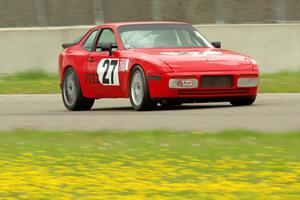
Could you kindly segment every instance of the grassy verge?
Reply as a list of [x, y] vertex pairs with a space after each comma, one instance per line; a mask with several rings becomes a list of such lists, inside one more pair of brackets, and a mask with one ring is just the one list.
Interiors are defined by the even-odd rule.
[[26, 198], [33, 199], [53, 199], [57, 198], [68, 199], [190, 199], [300, 199], [300, 131], [291, 133], [273, 134], [264, 134], [245, 131], [230, 131], [217, 133], [152, 131], [148, 132], [50, 132], [28, 131], [0, 132], [0, 199], [8, 197], [18, 199]]
[[259, 92], [266, 93], [299, 93], [300, 91], [300, 71], [296, 72], [284, 72], [273, 74], [265, 74], [261, 76], [260, 81], [260, 87]]
[[[0, 77], [0, 94], [43, 94], [60, 93], [58, 75], [50, 75], [40, 71], [29, 71], [27, 72], [18, 74], [11, 76], [4, 77]], [[259, 92], [264, 93], [295, 93], [300, 92], [300, 71], [298, 72], [283, 72], [275, 74], [269, 74], [261, 75], [260, 80], [260, 85]]]
[[58, 93], [60, 92], [58, 75], [48, 74], [42, 71], [38, 70], [31, 70], [33, 71], [29, 71], [10, 76], [0, 77], [0, 94], [47, 94]]

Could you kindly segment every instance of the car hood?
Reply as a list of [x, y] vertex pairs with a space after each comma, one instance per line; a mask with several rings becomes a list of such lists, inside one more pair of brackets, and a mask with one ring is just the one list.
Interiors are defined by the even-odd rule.
[[136, 49], [135, 51], [145, 54], [149, 56], [158, 58], [164, 62], [169, 66], [176, 72], [188, 72], [211, 71], [227, 71], [248, 70], [252, 70], [253, 66], [250, 60], [247, 56], [234, 52], [230, 51], [211, 48], [191, 48], [187, 49]]

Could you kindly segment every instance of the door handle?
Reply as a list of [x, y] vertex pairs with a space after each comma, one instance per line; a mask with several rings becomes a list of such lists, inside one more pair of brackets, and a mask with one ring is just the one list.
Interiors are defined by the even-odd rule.
[[90, 58], [89, 57], [88, 62], [94, 62], [96, 60], [94, 58]]

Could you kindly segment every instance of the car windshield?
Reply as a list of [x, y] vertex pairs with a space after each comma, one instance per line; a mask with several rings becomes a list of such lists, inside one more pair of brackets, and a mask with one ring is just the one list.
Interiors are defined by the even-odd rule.
[[124, 47], [128, 49], [135, 48], [167, 48], [190, 47], [211, 47], [211, 44], [195, 29], [191, 25], [187, 24], [137, 24], [135, 25], [128, 25], [120, 26], [118, 29], [119, 34]]

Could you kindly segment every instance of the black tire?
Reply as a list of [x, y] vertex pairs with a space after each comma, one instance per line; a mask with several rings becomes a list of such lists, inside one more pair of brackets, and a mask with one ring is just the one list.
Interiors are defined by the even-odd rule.
[[[134, 110], [139, 111], [148, 110], [152, 110], [157, 104], [157, 102], [153, 101], [150, 96], [149, 91], [148, 84], [143, 70], [139, 65], [135, 66], [131, 72], [130, 78], [129, 91], [129, 96], [131, 104], [134, 109]], [[140, 99], [139, 103], [135, 98], [136, 95], [133, 93], [135, 92], [133, 87], [136, 87], [132, 84], [137, 84], [137, 82], [134, 82], [134, 77], [138, 75], [139, 76], [141, 77], [138, 78], [141, 78], [140, 82], [139, 89], [144, 91], [143, 92], [141, 96], [140, 94]]]
[[[75, 111], [86, 110], [90, 110], [92, 107], [94, 103], [95, 99], [89, 98], [85, 98], [82, 94], [82, 93], [78, 77], [76, 73], [73, 68], [69, 68], [65, 71], [62, 86], [62, 94], [63, 102], [65, 106], [68, 110]], [[70, 82], [68, 82], [70, 78], [71, 79]]]
[[256, 96], [248, 96], [246, 97], [241, 97], [230, 101], [230, 103], [234, 106], [242, 106], [251, 105], [255, 102]]

